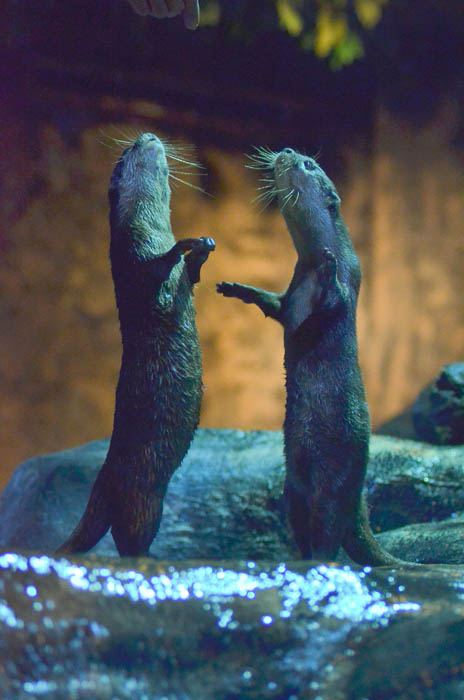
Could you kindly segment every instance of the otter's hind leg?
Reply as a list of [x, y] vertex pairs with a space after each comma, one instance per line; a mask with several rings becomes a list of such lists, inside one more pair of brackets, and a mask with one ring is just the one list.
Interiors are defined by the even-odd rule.
[[314, 559], [325, 561], [331, 561], [335, 560], [342, 545], [343, 538], [346, 528], [346, 524], [347, 518], [345, 508], [336, 503], [324, 502], [324, 505], [316, 505], [314, 511], [312, 519], [312, 554]]
[[284, 501], [288, 518], [294, 537], [297, 546], [303, 559], [312, 559], [311, 530], [311, 509], [307, 499], [304, 495], [291, 485], [287, 479], [285, 483], [284, 492]]
[[158, 494], [139, 494], [138, 497], [128, 499], [121, 505], [115, 509], [111, 531], [115, 544], [120, 556], [147, 556], [149, 548], [159, 529], [162, 515], [164, 495]]
[[314, 508], [312, 516], [312, 536], [313, 558], [333, 561], [337, 556], [342, 545], [348, 525], [353, 518], [359, 496], [360, 484], [356, 484], [351, 477], [352, 471], [348, 469], [348, 474], [341, 478], [343, 465], [341, 461], [337, 466], [332, 464], [332, 471], [326, 470], [325, 465], [319, 466], [313, 477], [317, 487], [314, 499]]

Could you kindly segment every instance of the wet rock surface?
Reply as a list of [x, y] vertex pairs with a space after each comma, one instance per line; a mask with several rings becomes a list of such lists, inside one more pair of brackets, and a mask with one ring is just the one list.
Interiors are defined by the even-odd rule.
[[[173, 477], [167, 492], [160, 531], [151, 548], [152, 557], [166, 559], [206, 558], [211, 559], [282, 559], [297, 558], [297, 552], [287, 525], [281, 496], [284, 477], [283, 442], [281, 432], [250, 432], [198, 429], [191, 451]], [[443, 520], [464, 511], [464, 447], [441, 447], [410, 441], [374, 435], [371, 441], [371, 455], [366, 484], [372, 526], [376, 533], [412, 524]], [[102, 440], [62, 452], [32, 459], [18, 467], [3, 494], [0, 506], [0, 546], [35, 549], [52, 553], [77, 523], [86, 505], [92, 484], [106, 455], [108, 441]], [[101, 554], [116, 555], [111, 535], [107, 534], [94, 550]], [[396, 555], [404, 557], [412, 550], [409, 545], [400, 551], [404, 538], [400, 533], [394, 547]], [[452, 562], [464, 563], [464, 538], [461, 558], [456, 538]], [[445, 552], [441, 561], [449, 561]]]
[[[285, 558], [296, 555], [285, 520], [281, 497], [284, 475], [283, 443], [281, 432], [251, 432], [203, 429], [197, 431], [192, 447], [171, 481], [165, 499], [161, 528], [149, 552], [157, 558], [174, 559], [197, 558]], [[54, 551], [76, 524], [83, 513], [94, 480], [106, 456], [109, 441], [101, 440], [74, 449], [29, 460], [18, 468], [4, 491], [0, 507], [0, 545]], [[99, 553], [117, 555], [111, 535], [107, 534], [94, 550]]]
[[0, 678], [0, 688], [3, 700], [22, 700], [39, 697], [48, 700], [130, 698], [145, 700], [187, 698], [209, 700], [240, 698], [319, 698], [328, 700], [368, 698], [462, 698], [464, 639], [464, 567], [425, 567], [419, 570], [369, 570], [295, 562], [276, 564], [250, 562], [184, 562], [178, 564], [147, 559], [127, 560], [77, 556], [70, 559], [7, 552], [0, 554], [0, 644], [4, 672]]
[[[282, 433], [199, 430], [188, 456], [171, 481], [166, 498], [163, 522], [148, 559], [118, 559], [110, 534], [99, 544], [94, 554], [60, 558], [50, 554], [78, 521], [109, 444], [104, 440], [28, 461], [18, 468], [3, 495], [0, 510], [0, 656], [2, 663], [0, 697], [5, 700], [115, 700], [233, 700], [240, 698], [287, 700], [412, 700], [461, 700], [464, 695], [464, 566], [435, 565], [369, 570], [341, 563], [332, 565], [298, 561], [281, 500], [284, 472]], [[373, 528], [386, 530], [378, 535], [383, 545], [399, 557], [419, 561], [464, 564], [464, 448], [437, 446], [373, 435], [367, 485]]]
[[464, 513], [455, 513], [452, 517], [436, 522], [411, 524], [397, 529], [381, 533], [378, 538], [384, 548], [391, 553], [408, 561], [417, 561], [427, 564], [441, 563], [454, 564], [462, 564], [464, 560]]
[[371, 439], [370, 462], [365, 484], [370, 510], [370, 520], [375, 531], [391, 530], [409, 524], [444, 519], [464, 509], [464, 447], [438, 446], [412, 441], [374, 435]]

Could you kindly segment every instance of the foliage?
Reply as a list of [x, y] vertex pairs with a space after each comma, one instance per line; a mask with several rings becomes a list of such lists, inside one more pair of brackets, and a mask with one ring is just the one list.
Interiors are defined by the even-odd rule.
[[[272, 6], [276, 21], [281, 30], [298, 39], [302, 50], [312, 50], [319, 58], [327, 60], [332, 68], [340, 68], [353, 62], [364, 55], [362, 35], [363, 31], [371, 29], [377, 25], [381, 18], [383, 9], [388, 0], [268, 0], [263, 5]], [[227, 0], [206, 0], [202, 5], [202, 13], [201, 24], [206, 25], [213, 25], [220, 22], [222, 13], [227, 10]]]

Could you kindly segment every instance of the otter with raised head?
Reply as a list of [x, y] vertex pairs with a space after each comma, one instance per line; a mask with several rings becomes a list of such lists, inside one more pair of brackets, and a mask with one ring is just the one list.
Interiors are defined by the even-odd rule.
[[370, 422], [358, 357], [356, 329], [356, 309], [361, 279], [360, 265], [353, 248], [348, 230], [339, 211], [340, 199], [333, 184], [315, 160], [286, 147], [279, 154], [262, 148], [252, 158], [255, 167], [268, 171], [269, 196], [276, 196], [298, 255], [293, 277], [287, 290], [280, 295], [240, 284], [224, 282], [218, 284], [218, 293], [256, 304], [266, 315], [280, 322], [284, 329], [285, 360], [287, 397], [284, 430], [286, 469], [284, 497], [295, 540], [303, 558], [334, 560], [341, 546], [354, 561], [363, 565], [397, 565], [402, 563], [382, 549], [372, 534], [362, 493], [369, 452]]
[[170, 478], [188, 450], [198, 423], [202, 392], [202, 364], [191, 288], [199, 280], [200, 268], [216, 245], [212, 238], [182, 239], [176, 243], [171, 229], [169, 167], [163, 143], [154, 134], [144, 133], [123, 152], [113, 172], [109, 189], [111, 234], [110, 255], [123, 347], [121, 368], [117, 387], [113, 430], [108, 453], [94, 485], [83, 517], [70, 537], [59, 549], [61, 553], [86, 551], [93, 547], [110, 527], [119, 555], [145, 555], [159, 528], [164, 497]]

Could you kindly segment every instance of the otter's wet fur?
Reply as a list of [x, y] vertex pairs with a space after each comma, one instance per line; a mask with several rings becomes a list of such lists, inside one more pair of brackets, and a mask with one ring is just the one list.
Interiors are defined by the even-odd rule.
[[367, 507], [362, 494], [369, 453], [370, 420], [358, 358], [356, 327], [356, 309], [361, 280], [360, 264], [354, 251], [348, 230], [340, 213], [340, 199], [333, 184], [316, 161], [289, 148], [277, 153], [261, 148], [251, 158], [253, 167], [266, 171], [263, 200], [276, 197], [298, 255], [293, 277], [287, 290], [278, 294], [239, 284], [225, 282], [218, 284], [218, 291], [225, 296], [256, 304], [266, 315], [280, 322], [284, 329], [285, 362], [287, 399], [284, 432], [286, 471], [284, 497], [295, 540], [303, 558], [334, 560], [341, 546], [355, 562], [364, 565], [396, 565], [404, 563], [384, 551], [374, 538], [368, 520]]
[[170, 478], [188, 450], [198, 423], [202, 392], [202, 364], [193, 303], [192, 286], [199, 280], [200, 268], [216, 245], [208, 238], [174, 240], [170, 221], [170, 172], [164, 144], [153, 134], [145, 133], [138, 137], [122, 154], [113, 172], [109, 189], [111, 234], [110, 255], [123, 347], [121, 368], [117, 387], [113, 430], [107, 456], [94, 484], [86, 510], [75, 530], [58, 551], [62, 553], [87, 551], [95, 545], [110, 527], [119, 555], [146, 555], [159, 527], [164, 497]]

